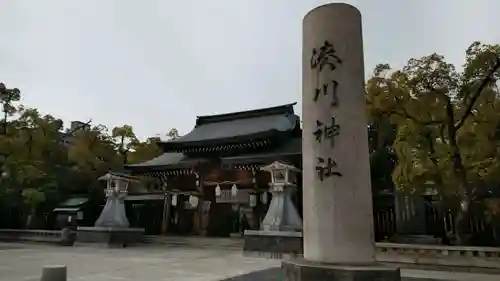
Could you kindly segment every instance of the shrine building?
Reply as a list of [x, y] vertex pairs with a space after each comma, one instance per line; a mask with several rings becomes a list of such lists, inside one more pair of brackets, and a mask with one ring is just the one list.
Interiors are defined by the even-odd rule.
[[[271, 195], [269, 191], [270, 173], [259, 169], [275, 161], [285, 162], [301, 169], [301, 135], [302, 131], [300, 117], [294, 113], [294, 103], [274, 107], [223, 114], [197, 117], [195, 125], [191, 132], [179, 138], [158, 143], [163, 151], [162, 155], [142, 163], [129, 165], [125, 167], [132, 175], [154, 177], [160, 181], [162, 186], [140, 192], [129, 191], [127, 213], [132, 226], [144, 227], [149, 234], [227, 236], [241, 233], [242, 228], [259, 229], [271, 201]], [[302, 212], [302, 177], [297, 174], [297, 191], [292, 199], [301, 215]]]

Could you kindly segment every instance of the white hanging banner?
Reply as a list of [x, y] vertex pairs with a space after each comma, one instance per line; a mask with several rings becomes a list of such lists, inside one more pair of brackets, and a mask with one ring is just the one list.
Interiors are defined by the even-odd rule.
[[175, 193], [172, 197], [172, 206], [177, 206], [177, 196]]
[[249, 204], [251, 207], [255, 207], [257, 204], [257, 196], [254, 194], [250, 194], [249, 199]]
[[196, 207], [198, 206], [198, 202], [199, 200], [197, 196], [193, 196], [192, 194], [189, 198], [189, 202], [192, 207]]
[[222, 189], [221, 191], [221, 195], [215, 197], [215, 202], [218, 203], [234, 203], [245, 204], [249, 204], [250, 189], [238, 189], [237, 196], [233, 196], [232, 194], [232, 190], [230, 189]]
[[219, 185], [217, 183], [217, 186], [215, 188], [215, 196], [221, 196], [221, 189]]
[[238, 195], [238, 189], [236, 185], [237, 184], [233, 184], [232, 188], [231, 189], [231, 194], [234, 198], [235, 197]]

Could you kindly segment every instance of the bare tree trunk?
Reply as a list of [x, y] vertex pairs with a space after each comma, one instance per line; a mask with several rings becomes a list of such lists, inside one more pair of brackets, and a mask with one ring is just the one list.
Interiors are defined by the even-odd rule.
[[125, 152], [121, 155], [123, 155], [123, 164], [126, 165], [128, 161], [128, 154], [129, 153]]
[[451, 103], [450, 98], [444, 95], [446, 106], [447, 128], [449, 139], [449, 144], [452, 150], [451, 157], [453, 173], [459, 185], [458, 189], [459, 197], [459, 207], [455, 219], [454, 227], [456, 239], [458, 244], [464, 244], [466, 241], [464, 234], [465, 224], [468, 220], [469, 216], [469, 208], [471, 201], [471, 197], [470, 187], [467, 178], [467, 171], [463, 163], [463, 160], [457, 140], [457, 133], [460, 127], [461, 126], [455, 126], [455, 117], [452, 104]]

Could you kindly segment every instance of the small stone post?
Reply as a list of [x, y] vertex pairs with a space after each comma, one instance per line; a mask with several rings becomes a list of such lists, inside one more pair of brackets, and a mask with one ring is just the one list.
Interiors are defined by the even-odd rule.
[[40, 280], [43, 281], [67, 281], [67, 269], [66, 265], [52, 265], [50, 266], [44, 266], [42, 270], [42, 275]]

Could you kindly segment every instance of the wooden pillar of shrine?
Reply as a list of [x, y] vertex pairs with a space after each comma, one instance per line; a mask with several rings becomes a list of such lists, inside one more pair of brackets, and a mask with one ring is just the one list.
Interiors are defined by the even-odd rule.
[[169, 193], [165, 192], [164, 194], [163, 211], [161, 229], [161, 233], [162, 235], [166, 235], [168, 230], [170, 219], [171, 213], [172, 199], [172, 195]]
[[193, 223], [194, 233], [203, 236], [207, 236], [207, 225], [204, 221], [209, 218], [205, 218], [205, 208], [204, 185], [203, 183], [204, 179], [204, 175], [201, 169], [195, 172], [195, 180], [196, 188], [198, 192], [198, 203], [195, 211], [193, 217]]

